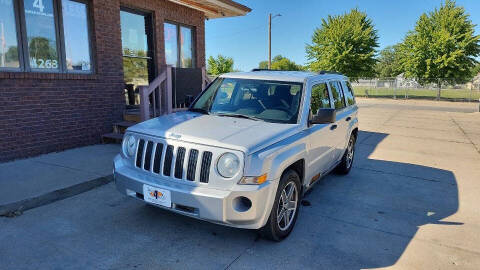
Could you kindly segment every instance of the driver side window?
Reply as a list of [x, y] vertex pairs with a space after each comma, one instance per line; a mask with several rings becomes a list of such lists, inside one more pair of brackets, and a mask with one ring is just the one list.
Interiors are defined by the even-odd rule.
[[328, 88], [326, 83], [321, 83], [316, 85], [315, 84], [312, 88], [311, 93], [311, 102], [310, 107], [312, 114], [317, 114], [318, 110], [324, 108], [331, 108], [330, 98], [329, 95]]

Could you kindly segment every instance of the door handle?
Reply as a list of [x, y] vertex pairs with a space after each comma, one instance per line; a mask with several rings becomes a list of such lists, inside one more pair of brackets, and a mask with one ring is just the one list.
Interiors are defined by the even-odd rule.
[[337, 127], [337, 125], [335, 124], [331, 126], [330, 125], [330, 130], [335, 130]]
[[347, 117], [346, 120], [347, 122], [351, 120], [351, 117]]

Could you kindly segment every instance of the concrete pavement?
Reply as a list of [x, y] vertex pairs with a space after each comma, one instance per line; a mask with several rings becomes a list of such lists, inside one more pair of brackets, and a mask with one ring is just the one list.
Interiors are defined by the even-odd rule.
[[105, 144], [77, 148], [56, 153], [45, 154], [37, 157], [9, 162], [0, 164], [0, 215], [8, 214], [10, 212], [18, 210], [24, 210], [56, 200], [74, 195], [108, 182], [113, 169], [112, 162], [114, 156], [119, 153], [119, 145]]
[[28, 211], [16, 218], [0, 218], [0, 243], [9, 243], [0, 245], [0, 269], [26, 269], [34, 266], [38, 269], [297, 269], [359, 269], [385, 267], [397, 269], [480, 269], [480, 181], [480, 153], [476, 139], [480, 133], [480, 114], [459, 112], [453, 105], [438, 104], [439, 110], [431, 103], [406, 104], [402, 101], [369, 100], [357, 99], [360, 106], [360, 131], [353, 170], [346, 176], [331, 175], [323, 179], [305, 198], [311, 202], [311, 206], [301, 207], [297, 224], [289, 238], [279, 243], [259, 239], [255, 231], [235, 229], [212, 224], [173, 214], [121, 195], [109, 184], [82, 194]]

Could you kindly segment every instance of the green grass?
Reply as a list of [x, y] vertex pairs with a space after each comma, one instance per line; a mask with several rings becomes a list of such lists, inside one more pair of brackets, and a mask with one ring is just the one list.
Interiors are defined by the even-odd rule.
[[[397, 98], [426, 99], [436, 99], [437, 95], [437, 90], [433, 89], [404, 89], [382, 88], [360, 87], [356, 86], [358, 87], [354, 87], [354, 92], [356, 96], [363, 97], [367, 96], [367, 90], [369, 97], [378, 97], [393, 98], [395, 94]], [[456, 101], [454, 100], [465, 101], [478, 101], [480, 97], [480, 90], [475, 90], [471, 91], [468, 89], [441, 89], [441, 99]]]

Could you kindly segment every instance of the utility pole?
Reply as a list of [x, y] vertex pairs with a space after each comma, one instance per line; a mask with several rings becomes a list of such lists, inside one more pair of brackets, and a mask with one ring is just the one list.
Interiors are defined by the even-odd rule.
[[4, 30], [4, 23], [2, 22], [0, 22], [1, 34], [0, 38], [1, 42], [0, 41], [1, 51], [1, 58], [0, 67], [5, 67], [5, 50], [6, 44]]
[[271, 23], [272, 19], [278, 16], [281, 16], [281, 14], [277, 14], [273, 16], [272, 16], [271, 12], [269, 15], [268, 26], [268, 69], [271, 69]]
[[268, 27], [268, 42], [269, 46], [268, 53], [268, 69], [271, 69], [271, 23], [272, 15], [270, 12], [269, 16]]

